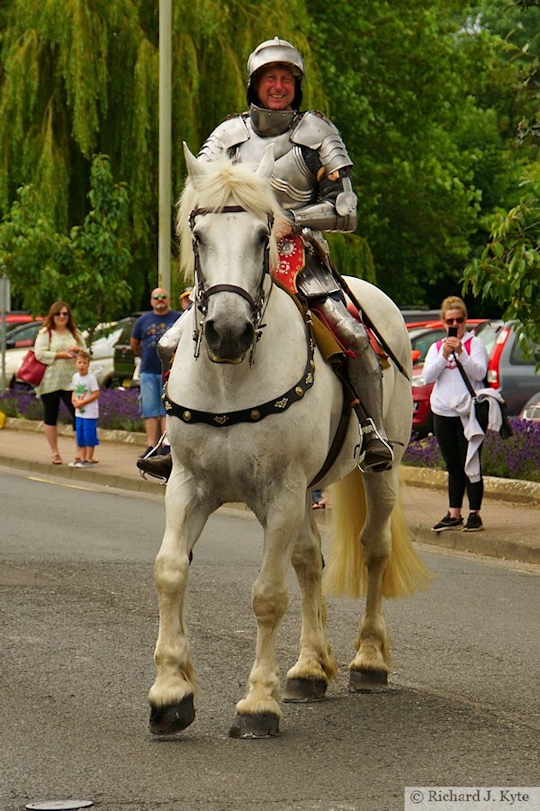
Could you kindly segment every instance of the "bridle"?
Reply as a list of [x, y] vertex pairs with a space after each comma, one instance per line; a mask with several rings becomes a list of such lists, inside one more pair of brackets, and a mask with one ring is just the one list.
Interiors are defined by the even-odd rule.
[[[254, 330], [254, 337], [251, 347], [249, 359], [250, 367], [254, 362], [254, 353], [256, 344], [261, 337], [264, 325], [262, 321], [272, 289], [273, 284], [270, 272], [270, 235], [273, 224], [273, 216], [268, 214], [268, 237], [264, 250], [262, 268], [255, 298], [244, 288], [238, 285], [222, 283], [205, 288], [199, 252], [199, 243], [194, 231], [196, 217], [214, 213], [237, 213], [248, 212], [240, 205], [228, 205], [218, 209], [197, 207], [192, 210], [189, 217], [189, 224], [192, 235], [192, 246], [194, 257], [194, 272], [196, 284], [196, 307], [202, 318], [195, 317], [196, 327], [194, 333], [195, 348], [194, 353], [195, 360], [199, 357], [201, 343], [208, 311], [208, 302], [210, 297], [216, 293], [225, 292], [235, 293], [248, 302], [251, 310], [251, 320]], [[265, 292], [265, 282], [268, 277], [271, 282], [267, 296]]]

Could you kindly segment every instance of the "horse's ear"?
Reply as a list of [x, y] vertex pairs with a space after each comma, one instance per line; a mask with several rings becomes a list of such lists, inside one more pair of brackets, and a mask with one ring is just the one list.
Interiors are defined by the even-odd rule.
[[205, 175], [205, 167], [203, 163], [197, 160], [195, 156], [191, 152], [185, 141], [183, 143], [184, 154], [189, 177], [196, 187], [196, 179]]
[[275, 161], [274, 156], [274, 144], [272, 143], [265, 148], [263, 155], [256, 172], [257, 176], [262, 177], [271, 178], [274, 168]]

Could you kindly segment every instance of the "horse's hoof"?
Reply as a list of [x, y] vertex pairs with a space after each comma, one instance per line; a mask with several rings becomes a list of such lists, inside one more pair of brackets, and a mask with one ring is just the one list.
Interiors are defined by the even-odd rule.
[[311, 680], [302, 678], [287, 679], [286, 687], [282, 697], [284, 702], [305, 702], [305, 703], [323, 700], [325, 697], [327, 686], [327, 682], [322, 679]]
[[233, 738], [242, 739], [256, 739], [274, 737], [279, 734], [279, 717], [271, 713], [265, 713], [252, 715], [242, 714], [237, 715], [229, 731], [229, 736]]
[[168, 735], [180, 732], [185, 729], [194, 721], [195, 713], [193, 695], [188, 695], [179, 702], [171, 705], [157, 707], [152, 705], [151, 709], [149, 725], [150, 732], [155, 735]]
[[371, 692], [382, 689], [388, 684], [388, 675], [386, 671], [366, 670], [351, 670], [350, 674], [348, 691], [353, 693], [360, 692]]

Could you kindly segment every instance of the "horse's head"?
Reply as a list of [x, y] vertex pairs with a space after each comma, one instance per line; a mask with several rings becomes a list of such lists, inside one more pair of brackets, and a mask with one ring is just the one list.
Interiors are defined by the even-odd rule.
[[229, 159], [209, 163], [196, 160], [184, 144], [189, 177], [180, 201], [177, 229], [180, 239], [184, 271], [194, 276], [196, 284], [196, 301], [209, 356], [212, 361], [226, 363], [239, 363], [256, 340], [263, 309], [271, 284], [269, 272], [271, 250], [274, 258], [275, 242], [272, 238], [272, 227], [275, 216], [279, 216], [279, 210], [269, 182], [274, 167], [273, 144], [267, 148], [258, 167], [232, 163]]

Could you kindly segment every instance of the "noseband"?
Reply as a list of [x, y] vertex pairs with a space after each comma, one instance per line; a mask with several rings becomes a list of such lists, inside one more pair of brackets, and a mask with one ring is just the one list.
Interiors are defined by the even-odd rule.
[[[270, 249], [268, 240], [265, 247], [261, 275], [255, 299], [244, 287], [231, 284], [217, 284], [205, 289], [201, 267], [198, 240], [193, 232], [197, 216], [202, 216], [212, 213], [236, 213], [247, 212], [244, 208], [238, 205], [229, 205], [219, 209], [197, 207], [190, 212], [189, 223], [193, 235], [192, 244], [194, 256], [194, 271], [196, 283], [196, 296], [197, 308], [203, 317], [197, 324], [194, 339], [196, 344], [194, 356], [198, 359], [200, 352], [200, 346], [204, 329], [204, 325], [208, 311], [208, 300], [212, 295], [222, 292], [230, 292], [238, 295], [248, 302], [251, 310], [251, 321], [254, 328], [254, 340], [251, 347], [250, 358], [250, 366], [252, 366], [256, 342], [260, 339], [264, 325], [260, 323], [269, 300], [264, 294], [264, 285], [267, 275], [271, 282], [269, 257]], [[268, 222], [269, 232], [271, 232], [274, 217], [268, 215]]]

